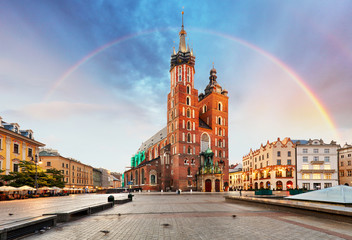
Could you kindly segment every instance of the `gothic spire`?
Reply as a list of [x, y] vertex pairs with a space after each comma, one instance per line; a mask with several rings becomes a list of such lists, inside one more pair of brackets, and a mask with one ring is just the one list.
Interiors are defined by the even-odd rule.
[[188, 51], [187, 50], [186, 47], [186, 43], [185, 38], [187, 34], [185, 30], [184, 29], [183, 16], [184, 12], [182, 10], [182, 22], [181, 31], [179, 33], [180, 36], [179, 51], [184, 52]]

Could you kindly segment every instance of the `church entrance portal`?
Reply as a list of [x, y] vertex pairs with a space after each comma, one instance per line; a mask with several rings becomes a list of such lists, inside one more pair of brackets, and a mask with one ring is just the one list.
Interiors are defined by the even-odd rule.
[[205, 192], [211, 192], [212, 189], [212, 185], [211, 187], [212, 183], [210, 179], [207, 179], [205, 182]]

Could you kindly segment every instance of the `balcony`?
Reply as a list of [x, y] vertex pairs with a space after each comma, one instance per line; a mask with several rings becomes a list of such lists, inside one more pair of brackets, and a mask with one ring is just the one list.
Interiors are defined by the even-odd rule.
[[311, 161], [310, 163], [313, 165], [320, 165], [324, 164], [324, 161]]
[[302, 173], [334, 173], [337, 171], [333, 169], [303, 169], [299, 172]]

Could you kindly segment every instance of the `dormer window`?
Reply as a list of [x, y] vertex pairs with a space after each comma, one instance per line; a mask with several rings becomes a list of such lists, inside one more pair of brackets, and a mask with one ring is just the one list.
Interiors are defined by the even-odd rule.
[[18, 133], [18, 127], [16, 125], [14, 128], [14, 132]]

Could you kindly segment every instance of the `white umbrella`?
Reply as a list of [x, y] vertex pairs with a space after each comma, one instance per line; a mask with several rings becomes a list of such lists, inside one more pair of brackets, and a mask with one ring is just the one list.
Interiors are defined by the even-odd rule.
[[1, 186], [0, 189], [0, 191], [4, 192], [19, 191], [19, 189], [15, 187], [9, 186]]
[[37, 190], [35, 188], [25, 185], [23, 186], [22, 186], [18, 188], [20, 192], [21, 191], [30, 191]]

